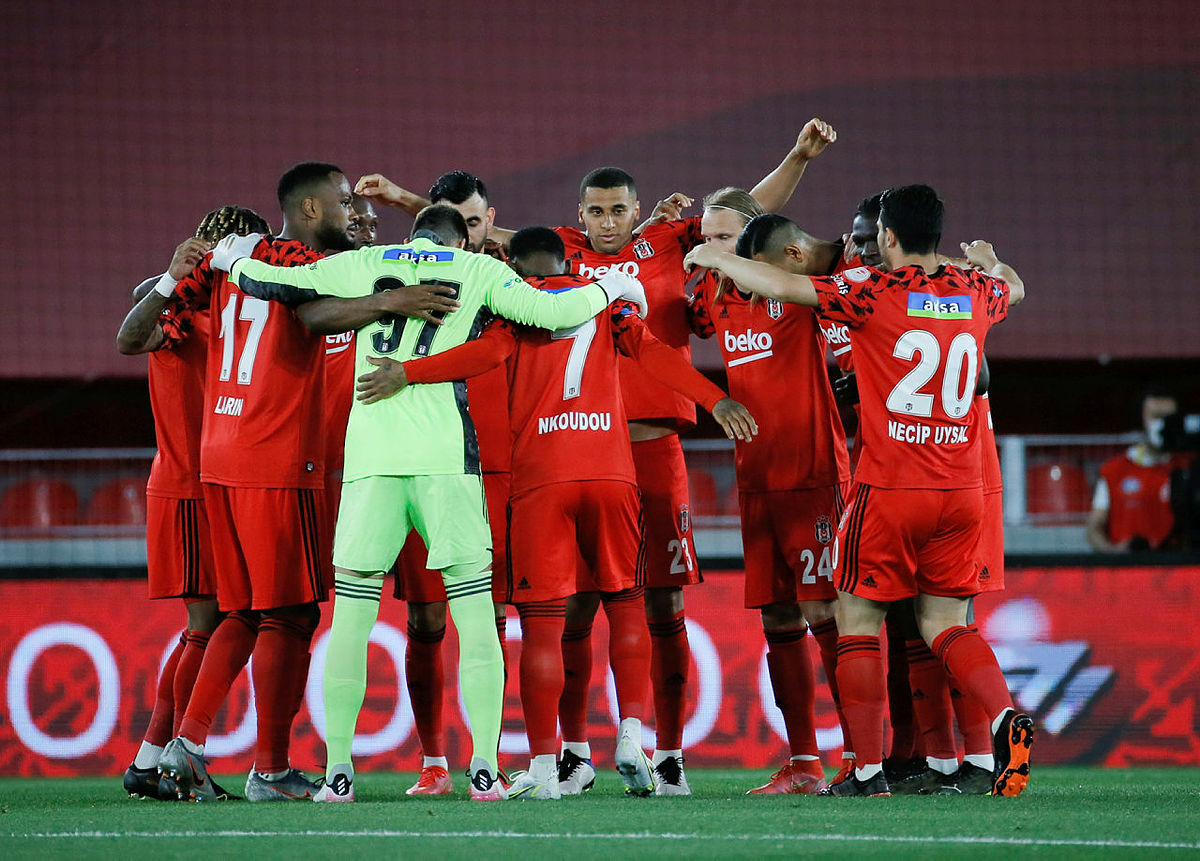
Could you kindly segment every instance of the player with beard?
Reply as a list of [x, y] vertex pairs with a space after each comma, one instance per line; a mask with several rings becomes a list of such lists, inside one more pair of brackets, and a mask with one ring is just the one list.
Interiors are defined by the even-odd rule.
[[[835, 673], [837, 636], [832, 550], [834, 527], [842, 512], [850, 474], [844, 434], [828, 376], [819, 317], [810, 309], [754, 298], [731, 282], [710, 277], [700, 279], [691, 303], [694, 330], [701, 337], [718, 337], [732, 392], [760, 417], [761, 434], [753, 442], [735, 441], [735, 468], [744, 545], [746, 607], [760, 609], [774, 698], [783, 715], [792, 758], [764, 784], [748, 794], [803, 794], [817, 792], [826, 785], [815, 734], [814, 682], [806, 635], [810, 627], [819, 647], [834, 701], [839, 702]], [[728, 252], [733, 244], [741, 256], [765, 261], [794, 273], [823, 275], [841, 270], [843, 246], [815, 239], [783, 216], [764, 214], [748, 194], [738, 189], [723, 189], [708, 196], [702, 224], [707, 247]], [[843, 719], [846, 752], [853, 750]], [[736, 230], [753, 219], [754, 229]], [[798, 438], [807, 442], [797, 449], [793, 441]]]
[[[200, 445], [204, 406], [204, 381], [209, 332], [207, 316], [200, 315], [190, 336], [173, 347], [148, 353], [148, 380], [157, 446], [147, 485], [147, 551], [150, 598], [182, 597], [187, 612], [187, 627], [160, 673], [154, 709], [143, 742], [124, 776], [124, 786], [131, 796], [177, 800], [173, 785], [163, 785], [157, 766], [163, 749], [178, 731], [209, 639], [219, 619], [210, 531], [200, 481]], [[215, 242], [229, 233], [268, 232], [268, 224], [252, 210], [227, 205], [204, 216], [194, 236], [178, 246], [167, 271], [171, 278], [182, 279], [196, 267]], [[162, 277], [156, 275], [134, 289], [134, 301], [139, 303]], [[118, 349], [124, 353], [138, 352], [127, 338], [118, 338]], [[214, 784], [214, 795], [221, 800], [236, 797]]]
[[781, 301], [812, 306], [853, 328], [862, 418], [863, 449], [849, 503], [838, 529], [838, 685], [859, 756], [854, 774], [822, 791], [833, 796], [891, 795], [882, 767], [884, 688], [879, 633], [888, 603], [916, 596], [916, 616], [923, 637], [946, 668], [985, 709], [991, 720], [995, 766], [992, 795], [1016, 796], [1027, 786], [1034, 727], [1031, 717], [1017, 713], [993, 652], [979, 634], [967, 627], [970, 596], [979, 593], [979, 541], [983, 499], [978, 436], [969, 432], [980, 357], [987, 331], [1024, 297], [1024, 286], [1014, 270], [997, 259], [990, 245], [981, 241], [962, 245], [967, 260], [980, 271], [965, 271], [941, 262], [936, 253], [942, 225], [943, 204], [929, 186], [907, 186], [889, 190], [882, 198], [877, 238], [888, 272], [859, 267], [830, 278], [811, 278], [701, 247], [690, 253], [685, 263], [717, 269], [746, 290]]

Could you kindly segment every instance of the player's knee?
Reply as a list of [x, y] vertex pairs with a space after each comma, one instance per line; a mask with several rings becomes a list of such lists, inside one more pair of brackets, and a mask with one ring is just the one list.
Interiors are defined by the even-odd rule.
[[804, 623], [806, 617], [802, 614], [800, 605], [793, 602], [781, 602], [761, 607], [760, 612], [764, 631], [773, 631], [797, 628]]
[[409, 602], [407, 613], [409, 626], [413, 629], [425, 633], [430, 633], [445, 629], [446, 622], [446, 602]]
[[572, 595], [567, 599], [566, 616], [566, 624], [570, 627], [578, 627], [591, 624], [600, 603], [601, 597], [598, 592], [585, 592]]
[[684, 608], [683, 591], [682, 587], [674, 586], [667, 587], [654, 587], [645, 589], [645, 604], [648, 617], [658, 617], [672, 615], [682, 612]]
[[808, 625], [816, 625], [835, 617], [836, 607], [836, 601], [831, 600], [827, 601], [804, 601], [799, 603], [799, 609]]
[[271, 609], [262, 611], [263, 618], [269, 618], [287, 621], [300, 627], [310, 633], [315, 631], [319, 624], [321, 616], [319, 604], [313, 602], [304, 604]]
[[486, 577], [490, 579], [492, 570], [492, 560], [490, 551], [484, 558], [473, 562], [453, 564], [442, 569], [443, 580], [448, 583], [469, 581]]
[[187, 625], [189, 630], [201, 633], [211, 633], [217, 625], [221, 617], [217, 601], [213, 599], [203, 599], [189, 602], [186, 606], [188, 620]]

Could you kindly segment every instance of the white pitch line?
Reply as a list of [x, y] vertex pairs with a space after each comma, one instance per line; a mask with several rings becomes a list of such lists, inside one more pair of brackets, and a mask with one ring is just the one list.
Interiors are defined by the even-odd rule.
[[125, 838], [154, 839], [219, 837], [223, 838], [296, 837], [450, 839], [504, 839], [609, 840], [746, 841], [786, 842], [820, 841], [950, 845], [993, 845], [1033, 847], [1139, 848], [1152, 849], [1200, 850], [1200, 843], [1084, 839], [1018, 838], [991, 836], [906, 836], [850, 834], [736, 834], [716, 835], [642, 832], [624, 833], [533, 833], [502, 831], [478, 831], [436, 832], [385, 830], [328, 830], [260, 831], [223, 830], [219, 831], [79, 831], [8, 834], [14, 838], [62, 839], [104, 839]]

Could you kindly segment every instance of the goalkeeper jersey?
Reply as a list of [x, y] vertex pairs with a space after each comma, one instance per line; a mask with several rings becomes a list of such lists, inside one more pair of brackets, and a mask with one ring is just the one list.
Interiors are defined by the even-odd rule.
[[[445, 317], [441, 327], [422, 320], [388, 315], [359, 329], [356, 339], [356, 377], [374, 370], [367, 357], [385, 357], [400, 361], [434, 355], [476, 338], [495, 313], [522, 324], [557, 329], [580, 325], [609, 304], [603, 289], [591, 283], [554, 293], [535, 289], [495, 258], [437, 245], [424, 238], [403, 245], [371, 246], [326, 258], [312, 265], [290, 269], [270, 266], [246, 258], [235, 263], [231, 277], [248, 294], [293, 304], [321, 297], [356, 298], [391, 289], [434, 283], [449, 286], [462, 307]], [[381, 475], [480, 474], [477, 437], [468, 406], [465, 382], [458, 381], [425, 386], [410, 386], [393, 396], [373, 404], [353, 403], [346, 431], [344, 481]]]

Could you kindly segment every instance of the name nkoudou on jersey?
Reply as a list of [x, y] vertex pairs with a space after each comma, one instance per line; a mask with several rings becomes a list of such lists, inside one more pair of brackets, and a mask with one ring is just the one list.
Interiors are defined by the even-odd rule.
[[852, 331], [860, 404], [862, 451], [854, 477], [861, 482], [879, 487], [949, 489], [977, 487], [982, 483], [980, 436], [975, 427], [979, 412], [973, 407], [980, 360], [988, 330], [1008, 313], [1008, 284], [974, 271], [945, 265], [932, 274], [916, 266], [904, 266], [888, 274], [862, 266], [829, 277], [812, 279], [820, 300], [819, 311], [828, 323], [846, 324]]
[[569, 430], [576, 431], [609, 431], [612, 427], [612, 412], [595, 413], [571, 411], [549, 416], [538, 417], [538, 435], [543, 434]]

